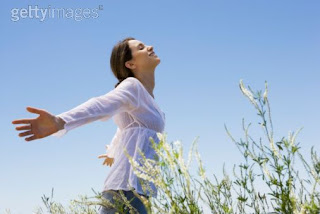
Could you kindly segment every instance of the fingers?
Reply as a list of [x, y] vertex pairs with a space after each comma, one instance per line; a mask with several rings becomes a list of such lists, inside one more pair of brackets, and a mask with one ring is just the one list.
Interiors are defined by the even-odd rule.
[[37, 139], [35, 135], [32, 136], [24, 139], [27, 141], [37, 140], [35, 139]]
[[33, 113], [40, 114], [45, 113], [45, 111], [41, 109], [36, 108], [28, 106], [26, 109], [30, 112]]
[[21, 137], [33, 134], [31, 130], [30, 131], [19, 133], [20, 138]]
[[[12, 124], [31, 124], [31, 122], [37, 120], [35, 119], [20, 119], [16, 120], [14, 120], [13, 119]], [[42, 109], [38, 109], [33, 107], [28, 107], [26, 108], [29, 112], [33, 113], [40, 114], [46, 113], [46, 111]]]
[[25, 138], [25, 141], [29, 141], [37, 139], [36, 136], [33, 135], [34, 134], [31, 130], [31, 121], [30, 119], [23, 119], [21, 120], [16, 120], [11, 122], [14, 124], [24, 124], [22, 123], [26, 124], [30, 124], [30, 125], [20, 126], [16, 127], [16, 130], [27, 130], [27, 131], [19, 133], [18, 136], [20, 137], [29, 136], [27, 135], [32, 135], [34, 136], [30, 136], [27, 138]]
[[31, 130], [31, 125], [28, 125], [24, 126], [20, 126], [16, 127], [16, 130]]
[[99, 155], [98, 158], [108, 158], [108, 155], [106, 154], [102, 154], [104, 155]]
[[22, 137], [30, 135], [31, 135], [33, 136], [30, 136], [26, 138], [25, 137], [25, 141], [31, 141], [37, 139], [39, 139], [34, 135], [31, 134], [34, 134], [30, 131], [26, 131], [28, 132], [19, 133], [19, 136]]
[[111, 167], [112, 163], [113, 165], [114, 160], [115, 159], [110, 157], [106, 154], [101, 154], [103, 155], [99, 155], [98, 158], [105, 158], [104, 163], [103, 161], [102, 165], [106, 165]]
[[18, 119], [20, 120], [16, 120], [12, 121], [12, 124], [31, 124], [32, 121], [34, 121], [34, 119]]
[[102, 165], [103, 165], [107, 164], [108, 166], [107, 162], [108, 163], [107, 161], [109, 160], [105, 159]]
[[113, 160], [108, 159], [104, 159], [106, 160], [103, 162], [103, 165], [111, 166], [113, 164]]

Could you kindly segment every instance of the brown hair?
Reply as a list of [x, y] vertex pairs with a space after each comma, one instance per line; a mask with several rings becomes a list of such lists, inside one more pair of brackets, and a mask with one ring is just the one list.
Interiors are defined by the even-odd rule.
[[115, 86], [115, 88], [125, 79], [128, 77], [134, 77], [133, 73], [130, 69], [125, 66], [125, 62], [131, 60], [132, 58], [132, 53], [128, 43], [129, 40], [134, 40], [136, 39], [132, 37], [128, 37], [118, 42], [113, 48], [110, 59], [110, 63], [111, 69], [114, 75], [119, 81]]

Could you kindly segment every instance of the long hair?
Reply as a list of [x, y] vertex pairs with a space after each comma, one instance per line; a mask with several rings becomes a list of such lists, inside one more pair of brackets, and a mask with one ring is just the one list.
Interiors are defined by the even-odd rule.
[[133, 73], [130, 69], [125, 66], [125, 62], [131, 60], [132, 58], [132, 53], [130, 48], [129, 47], [128, 41], [136, 39], [132, 37], [128, 37], [118, 42], [113, 48], [110, 59], [110, 63], [111, 69], [114, 75], [118, 80], [119, 81], [115, 86], [115, 88], [125, 79], [129, 77], [134, 77]]

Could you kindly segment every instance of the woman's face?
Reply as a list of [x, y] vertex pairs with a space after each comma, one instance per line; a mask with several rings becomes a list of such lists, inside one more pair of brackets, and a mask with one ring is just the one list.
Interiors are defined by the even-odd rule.
[[129, 40], [128, 43], [132, 53], [132, 60], [126, 62], [126, 66], [130, 68], [131, 70], [146, 71], [151, 69], [154, 70], [156, 66], [160, 63], [160, 58], [154, 53], [153, 48], [152, 46], [148, 46], [146, 45], [142, 42], [138, 40]]

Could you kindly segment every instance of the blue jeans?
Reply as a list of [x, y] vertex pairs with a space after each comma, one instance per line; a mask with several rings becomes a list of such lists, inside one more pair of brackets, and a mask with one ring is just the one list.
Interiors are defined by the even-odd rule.
[[[135, 208], [139, 214], [146, 214], [148, 213], [143, 203], [140, 199], [136, 197], [132, 191], [129, 191], [121, 190], [125, 196], [130, 202], [131, 206]], [[115, 199], [114, 201], [113, 197], [115, 194], [116, 193], [120, 194], [119, 191], [120, 190], [110, 190], [102, 192], [102, 196], [113, 204], [115, 204]], [[114, 214], [118, 211], [117, 210], [116, 208], [109, 208], [102, 206], [100, 208], [99, 214]], [[125, 209], [124, 210], [126, 214], [129, 213], [129, 208]], [[147, 198], [149, 197], [147, 196], [146, 196], [142, 195]], [[123, 206], [122, 206], [123, 208], [125, 207]]]

